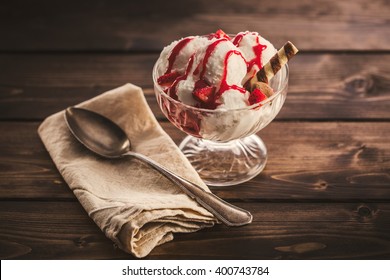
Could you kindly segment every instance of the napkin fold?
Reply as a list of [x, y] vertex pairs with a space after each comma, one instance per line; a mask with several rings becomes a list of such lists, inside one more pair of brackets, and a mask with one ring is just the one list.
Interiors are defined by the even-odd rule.
[[[138, 257], [145, 257], [157, 246], [173, 239], [173, 233], [180, 232], [194, 232], [206, 227], [212, 227], [217, 221], [212, 214], [186, 195], [174, 184], [158, 172], [133, 157], [126, 157], [119, 159], [105, 159], [89, 151], [73, 137], [67, 127], [64, 117], [64, 110], [47, 118], [39, 127], [38, 132], [46, 148], [63, 177], [88, 214], [106, 235], [117, 244], [119, 248]], [[142, 89], [130, 83], [105, 93], [76, 106], [92, 110], [109, 118], [124, 130], [131, 141], [132, 149], [149, 157], [176, 173], [209, 191], [194, 169], [172, 140], [163, 130], [156, 120], [145, 99]]]

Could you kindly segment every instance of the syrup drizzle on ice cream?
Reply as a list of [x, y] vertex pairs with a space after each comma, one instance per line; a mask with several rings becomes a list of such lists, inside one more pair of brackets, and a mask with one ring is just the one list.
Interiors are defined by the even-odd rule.
[[[200, 79], [203, 79], [206, 70], [206, 66], [209, 59], [211, 55], [219, 44], [224, 41], [228, 41], [224, 38], [223, 39], [219, 39], [210, 44], [207, 48], [203, 59], [199, 66], [202, 65], [202, 70], [200, 74]], [[197, 74], [196, 70], [200, 69], [197, 66], [197, 68], [194, 72], [195, 76]]]
[[172, 50], [170, 55], [168, 59], [168, 65], [167, 69], [165, 73], [166, 74], [170, 73], [172, 71], [173, 65], [176, 59], [180, 52], [188, 43], [194, 39], [193, 37], [188, 37], [179, 41]]
[[242, 93], [246, 93], [246, 89], [240, 86], [234, 84], [232, 85], [228, 85], [227, 80], [227, 69], [228, 61], [231, 55], [237, 55], [241, 56], [245, 61], [245, 59], [242, 55], [242, 53], [236, 50], [231, 50], [227, 52], [227, 53], [224, 60], [223, 77], [222, 75], [221, 84], [218, 93], [219, 96], [223, 94], [226, 91], [230, 89], [233, 89], [238, 91]]
[[237, 47], [239, 47], [241, 42], [244, 37], [250, 34], [251, 34], [257, 37], [255, 37], [256, 43], [252, 48], [255, 55], [255, 57], [249, 61], [247, 61], [247, 70], [248, 72], [252, 69], [254, 65], [257, 65], [260, 70], [263, 66], [262, 61], [262, 55], [263, 51], [267, 48], [267, 46], [261, 44], [259, 38], [255, 33], [251, 33], [247, 31], [248, 32], [243, 32], [239, 33], [234, 37], [233, 44]]
[[194, 53], [190, 58], [185, 71], [184, 75], [178, 76], [175, 80], [170, 88], [169, 87], [169, 92], [170, 96], [175, 98], [176, 100], [177, 98], [177, 84], [181, 81], [187, 79], [189, 73], [192, 67], [194, 59]]
[[[158, 78], [158, 83], [166, 87], [165, 91], [173, 98], [181, 101], [178, 91], [179, 83], [184, 82], [192, 83], [192, 100], [194, 100], [194, 104], [188, 104], [196, 107], [210, 109], [214, 109], [223, 104], [221, 100], [222, 95], [226, 92], [236, 92], [245, 96], [239, 97], [246, 106], [252, 105], [257, 100], [268, 98], [253, 98], [253, 94], [257, 96], [263, 94], [257, 90], [255, 93], [247, 92], [242, 82], [248, 80], [253, 77], [258, 70], [263, 67], [262, 60], [263, 52], [268, 46], [260, 43], [260, 36], [254, 32], [242, 32], [231, 38], [222, 31], [219, 30], [206, 37], [187, 37], [180, 40], [175, 44], [171, 50], [167, 59], [168, 63], [165, 73]], [[235, 71], [234, 67], [229, 66], [233, 56], [238, 56], [237, 60], [242, 60], [244, 65], [246, 65], [246, 73], [235, 83], [228, 82], [228, 71]], [[174, 66], [176, 61], [184, 52], [188, 53], [188, 49], [197, 43], [196, 40], [202, 43], [199, 48], [195, 47], [194, 51], [188, 60], [185, 68], [185, 73], [178, 73]], [[208, 68], [212, 55], [215, 63], [215, 57], [219, 57], [216, 63], [223, 67], [218, 80], [210, 80], [210, 72], [213, 72]], [[245, 56], [245, 53], [240, 49], [241, 45], [251, 50], [249, 55]], [[221, 58], [215, 54], [217, 51], [222, 52], [221, 49], [225, 52]], [[186, 91], [191, 93], [191, 88], [187, 85]], [[195, 58], [198, 53], [204, 57]], [[251, 37], [244, 42], [247, 36]], [[197, 63], [193, 70], [194, 62]], [[228, 48], [225, 44], [231, 44]]]

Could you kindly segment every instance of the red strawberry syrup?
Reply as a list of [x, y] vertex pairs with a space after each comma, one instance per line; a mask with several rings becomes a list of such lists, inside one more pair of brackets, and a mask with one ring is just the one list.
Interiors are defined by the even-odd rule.
[[165, 73], [166, 74], [170, 73], [172, 70], [174, 62], [175, 62], [176, 58], [180, 52], [188, 43], [194, 39], [193, 37], [188, 37], [190, 38], [185, 38], [178, 42], [172, 50], [170, 55], [168, 58], [168, 67]]
[[[200, 74], [200, 79], [203, 79], [206, 69], [206, 65], [211, 55], [219, 43], [220, 44], [221, 42], [228, 41], [225, 39], [220, 39], [213, 42], [213, 43], [208, 46], [206, 50], [205, 55], [202, 61], [202, 70]], [[198, 73], [193, 73], [196, 74]]]
[[[248, 61], [247, 62], [247, 70], [248, 72], [252, 69], [254, 65], [257, 65], [260, 70], [263, 67], [261, 57], [262, 57], [262, 53], [266, 48], [268, 46], [260, 44], [259, 40], [259, 36], [256, 36], [256, 45], [252, 47], [255, 56], [252, 60]], [[248, 32], [243, 32], [245, 33], [240, 33], [236, 35], [233, 41], [233, 44], [238, 48], [242, 40], [246, 35], [251, 34]], [[253, 35], [257, 35], [258, 34], [252, 33]]]

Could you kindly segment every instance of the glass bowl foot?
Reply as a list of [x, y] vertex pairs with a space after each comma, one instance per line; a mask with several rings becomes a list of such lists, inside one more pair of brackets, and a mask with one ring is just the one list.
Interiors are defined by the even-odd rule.
[[247, 137], [224, 143], [210, 141], [188, 136], [183, 140], [179, 147], [207, 185], [214, 186], [223, 186], [236, 185], [248, 181], [260, 173], [265, 167], [267, 159], [267, 151], [264, 142], [256, 135], [252, 135]]

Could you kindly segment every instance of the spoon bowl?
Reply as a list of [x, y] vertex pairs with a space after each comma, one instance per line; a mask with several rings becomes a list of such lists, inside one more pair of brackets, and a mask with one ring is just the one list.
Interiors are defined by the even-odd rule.
[[65, 110], [65, 116], [69, 129], [78, 140], [90, 150], [104, 157], [113, 158], [121, 157], [131, 149], [131, 144], [129, 139], [123, 130], [116, 124], [109, 119], [92, 111], [90, 111], [82, 108], [70, 107]]

